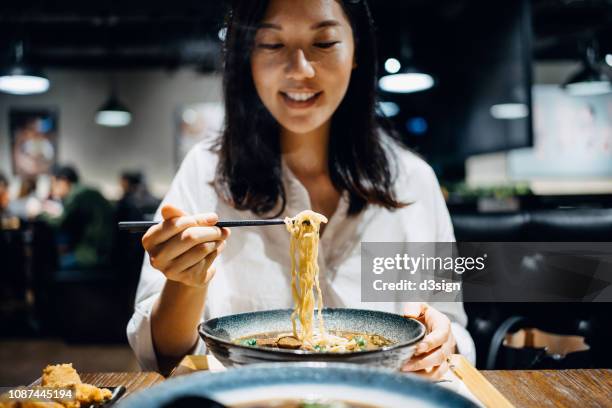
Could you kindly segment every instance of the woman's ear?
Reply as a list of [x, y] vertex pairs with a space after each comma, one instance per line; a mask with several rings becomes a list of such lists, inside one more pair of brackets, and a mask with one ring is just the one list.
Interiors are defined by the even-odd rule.
[[353, 62], [352, 69], [358, 68], [357, 67], [356, 57], [353, 58]]

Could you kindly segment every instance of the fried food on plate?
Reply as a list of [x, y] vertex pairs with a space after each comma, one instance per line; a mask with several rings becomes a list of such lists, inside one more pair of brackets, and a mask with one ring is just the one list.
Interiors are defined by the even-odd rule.
[[72, 364], [60, 364], [56, 365], [50, 365], [44, 368], [42, 373], [41, 384], [42, 387], [58, 388], [67, 388], [71, 387], [75, 389], [75, 400], [57, 400], [49, 402], [39, 402], [29, 401], [25, 402], [13, 401], [0, 401], [0, 408], [80, 408], [82, 404], [86, 406], [104, 402], [112, 397], [111, 391], [105, 388], [99, 388], [89, 384], [83, 383], [78, 373], [72, 366]]

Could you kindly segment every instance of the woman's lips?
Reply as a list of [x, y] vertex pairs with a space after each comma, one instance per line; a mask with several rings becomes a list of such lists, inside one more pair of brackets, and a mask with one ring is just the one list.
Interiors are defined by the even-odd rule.
[[307, 100], [303, 101], [298, 101], [291, 98], [284, 92], [280, 92], [281, 97], [284, 102], [289, 108], [298, 109], [303, 109], [308, 108], [312, 106], [317, 102], [321, 95], [323, 91], [317, 92], [314, 96]]

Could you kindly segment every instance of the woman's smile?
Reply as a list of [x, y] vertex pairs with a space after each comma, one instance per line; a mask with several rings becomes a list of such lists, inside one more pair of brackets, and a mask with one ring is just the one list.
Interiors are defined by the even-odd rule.
[[284, 103], [288, 108], [295, 109], [304, 109], [309, 108], [315, 105], [320, 98], [323, 92], [300, 92], [280, 91], [279, 94]]

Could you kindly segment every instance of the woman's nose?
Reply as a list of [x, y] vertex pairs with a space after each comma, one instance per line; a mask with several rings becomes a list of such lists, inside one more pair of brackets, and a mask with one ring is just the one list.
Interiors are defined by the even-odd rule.
[[314, 68], [312, 64], [308, 60], [302, 49], [297, 49], [291, 53], [290, 58], [287, 64], [286, 69], [286, 74], [288, 79], [292, 79], [297, 80], [307, 78], [312, 78], [315, 74]]

